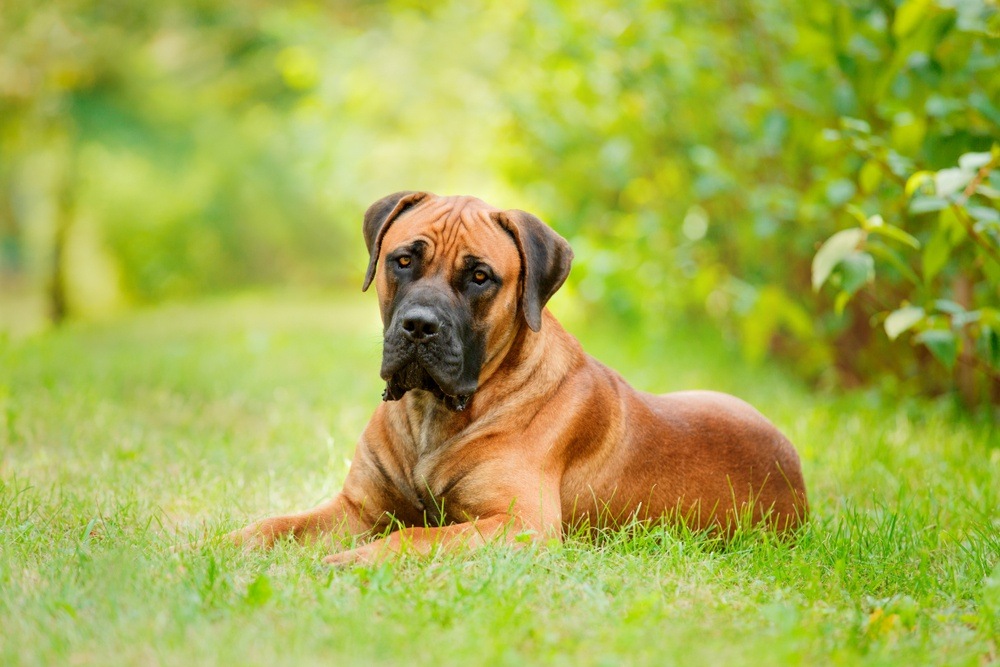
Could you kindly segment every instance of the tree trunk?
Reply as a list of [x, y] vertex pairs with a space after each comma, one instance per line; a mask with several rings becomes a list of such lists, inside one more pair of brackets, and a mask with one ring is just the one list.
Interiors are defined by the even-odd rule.
[[[975, 360], [974, 342], [966, 326], [959, 333], [960, 345], [961, 349], [954, 373], [956, 387], [964, 403], [971, 407], [978, 403], [979, 397]], [[957, 303], [967, 310], [971, 309], [973, 305], [973, 287], [972, 282], [965, 274], [959, 274], [954, 280], [952, 285], [954, 298]]]
[[67, 298], [66, 249], [74, 214], [73, 167], [74, 161], [70, 161], [70, 166], [60, 185], [57, 202], [51, 271], [49, 285], [49, 311], [52, 323], [56, 325], [63, 323], [69, 314], [69, 306]]

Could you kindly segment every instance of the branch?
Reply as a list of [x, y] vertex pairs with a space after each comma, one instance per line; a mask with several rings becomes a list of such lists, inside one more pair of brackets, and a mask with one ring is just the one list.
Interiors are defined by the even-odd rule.
[[956, 216], [964, 226], [970, 238], [981, 247], [991, 259], [1000, 264], [1000, 252], [994, 247], [975, 230], [973, 222], [963, 207], [952, 201], [950, 205], [955, 212]]
[[960, 354], [957, 360], [975, 369], [977, 369], [989, 378], [992, 382], [1000, 383], [1000, 372], [994, 369], [988, 364], [978, 357], [974, 355], [965, 356]]
[[965, 228], [970, 238], [984, 249], [989, 257], [1000, 265], [1000, 252], [976, 231], [972, 220], [964, 209], [965, 205], [974, 193], [976, 189], [998, 164], [998, 156], [993, 156], [991, 160], [981, 167], [963, 191], [961, 198], [961, 207], [956, 201], [950, 204], [959, 219]]
[[963, 191], [963, 197], [967, 200], [974, 194], [975, 190], [995, 167], [998, 165], [998, 157], [994, 156], [990, 161], [981, 167], [973, 178]]

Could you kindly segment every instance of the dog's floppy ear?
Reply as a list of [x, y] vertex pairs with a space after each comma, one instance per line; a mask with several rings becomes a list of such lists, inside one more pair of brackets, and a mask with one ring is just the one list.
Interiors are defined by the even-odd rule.
[[520, 210], [510, 210], [493, 213], [493, 218], [513, 236], [521, 257], [522, 267], [522, 306], [528, 326], [535, 332], [541, 329], [542, 310], [549, 299], [563, 284], [569, 273], [573, 256], [573, 252], [568, 242], [535, 216]]
[[427, 198], [431, 194], [424, 192], [402, 191], [387, 196], [373, 203], [367, 210], [364, 217], [363, 232], [370, 259], [362, 289], [367, 290], [375, 276], [382, 240], [392, 222], [408, 208]]

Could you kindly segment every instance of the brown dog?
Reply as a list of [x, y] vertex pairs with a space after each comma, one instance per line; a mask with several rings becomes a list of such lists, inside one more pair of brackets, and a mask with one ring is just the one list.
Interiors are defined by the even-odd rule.
[[342, 492], [311, 511], [262, 520], [230, 536], [239, 543], [266, 546], [285, 534], [303, 540], [330, 533], [340, 537], [395, 533], [325, 559], [336, 564], [372, 560], [411, 549], [424, 554], [436, 547], [474, 546], [497, 539], [559, 537], [571, 525], [617, 525], [634, 519], [681, 519], [694, 529], [716, 527], [728, 533], [745, 517], [785, 532], [801, 524], [808, 510], [798, 457], [791, 443], [760, 413], [734, 396], [704, 391], [654, 395], [634, 390], [616, 373], [589, 357], [543, 306], [569, 275], [572, 252], [567, 242], [534, 216], [518, 210], [500, 211], [472, 197], [438, 197], [427, 193], [401, 192], [374, 203], [365, 214], [364, 235], [371, 256], [364, 287], [376, 283], [384, 326], [382, 376], [387, 382], [384, 398], [361, 436]]

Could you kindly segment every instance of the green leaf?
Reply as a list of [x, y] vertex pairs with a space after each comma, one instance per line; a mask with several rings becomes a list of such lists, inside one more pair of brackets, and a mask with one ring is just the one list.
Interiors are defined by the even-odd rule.
[[981, 265], [983, 272], [990, 284], [996, 285], [1000, 285], [1000, 263], [991, 261], [985, 261]]
[[911, 235], [899, 228], [888, 224], [870, 227], [868, 231], [900, 242], [918, 251], [921, 246], [919, 241]]
[[833, 206], [839, 206], [845, 204], [853, 198], [856, 192], [856, 186], [850, 180], [844, 179], [837, 179], [830, 182], [826, 188], [826, 197], [829, 203]]
[[856, 251], [851, 253], [841, 261], [838, 267], [842, 277], [841, 289], [851, 295], [855, 293], [864, 285], [874, 280], [875, 274], [873, 257], [869, 253]]
[[1000, 125], [1000, 109], [993, 105], [988, 96], [977, 90], [969, 95], [968, 100], [969, 105], [994, 124]]
[[910, 111], [901, 111], [893, 116], [890, 136], [892, 145], [897, 149], [908, 154], [915, 154], [919, 151], [927, 132], [927, 122], [923, 115], [916, 115]]
[[864, 239], [866, 235], [863, 229], [854, 228], [837, 232], [824, 243], [814, 257], [812, 264], [812, 283], [814, 291], [818, 291], [827, 280], [834, 268], [846, 257], [856, 250], [858, 246]]
[[896, 177], [901, 179], [913, 171], [913, 165], [910, 159], [902, 155], [896, 151], [891, 149], [886, 153], [885, 160], [890, 170]]
[[944, 209], [949, 206], [949, 202], [942, 198], [934, 196], [918, 196], [911, 200], [909, 207], [909, 213], [912, 215], [918, 215], [924, 213], [939, 211]]
[[1000, 363], [1000, 336], [995, 328], [987, 325], [982, 326], [978, 340], [978, 352], [981, 357], [985, 358], [988, 364], [994, 366]]
[[259, 606], [267, 602], [273, 596], [273, 590], [269, 578], [261, 572], [248, 587], [245, 597], [246, 602], [253, 606]]
[[905, 196], [912, 197], [918, 190], [922, 190], [926, 186], [933, 184], [934, 176], [934, 172], [928, 171], [918, 171], [911, 175], [907, 180], [905, 186]]
[[991, 187], [983, 184], [979, 184], [976, 189], [976, 193], [988, 198], [995, 200], [1000, 199], [1000, 190]]
[[937, 359], [949, 369], [953, 368], [957, 359], [958, 351], [958, 345], [956, 336], [952, 331], [940, 329], [930, 329], [922, 332], [915, 337], [914, 340], [926, 346], [933, 355]]
[[991, 162], [992, 158], [991, 152], [972, 152], [961, 155], [958, 162], [960, 168], [966, 170], [975, 171], [983, 167]]
[[904, 38], [911, 34], [921, 23], [927, 16], [932, 6], [930, 0], [906, 0], [896, 11], [892, 27], [892, 33], [898, 39]]
[[888, 315], [884, 323], [884, 327], [887, 335], [891, 340], [895, 340], [901, 334], [911, 328], [925, 317], [925, 312], [923, 308], [915, 306], [907, 306], [894, 311]]
[[947, 236], [948, 241], [953, 249], [963, 242], [968, 234], [967, 229], [960, 218], [957, 210], [958, 206], [948, 206], [950, 207], [940, 212], [938, 221], [939, 227]]
[[839, 316], [843, 314], [847, 304], [852, 296], [852, 292], [840, 291], [835, 299], [834, 307], [835, 313]]
[[938, 299], [934, 301], [934, 309], [944, 313], [953, 314], [964, 313], [966, 309], [959, 304], [953, 301], [945, 299]]
[[957, 98], [946, 97], [936, 94], [932, 94], [927, 100], [925, 104], [925, 110], [927, 114], [933, 117], [941, 118], [956, 113], [965, 109], [966, 105], [965, 101]]
[[866, 231], [870, 231], [875, 228], [882, 227], [885, 223], [883, 217], [879, 214], [875, 214], [865, 219], [862, 223], [862, 226]]
[[869, 218], [861, 208], [853, 204], [845, 204], [844, 210], [856, 220], [864, 229], [869, 225]]
[[840, 123], [842, 128], [856, 132], [860, 134], [870, 134], [871, 130], [870, 124], [863, 120], [847, 117], [840, 117]]
[[981, 309], [981, 320], [987, 325], [1000, 328], [1000, 309], [985, 307]]
[[866, 250], [876, 257], [885, 261], [896, 269], [908, 280], [914, 285], [918, 285], [921, 283], [920, 279], [911, 267], [902, 257], [899, 253], [878, 241], [869, 240], [866, 244]]
[[993, 124], [1000, 125], [1000, 109], [997, 109], [990, 100], [988, 96], [977, 90], [969, 95], [969, 105], [974, 109], [990, 120]]
[[883, 174], [878, 161], [870, 158], [862, 167], [859, 173], [859, 184], [863, 193], [869, 194], [874, 192], [881, 183]]
[[922, 255], [923, 275], [925, 283], [929, 283], [941, 270], [947, 263], [953, 246], [949, 243], [947, 231], [946, 229], [939, 227], [937, 232], [932, 237], [924, 247]]
[[947, 197], [961, 191], [971, 180], [976, 175], [972, 172], [959, 168], [949, 168], [938, 171], [935, 175], [935, 186], [937, 197]]
[[982, 206], [971, 206], [966, 209], [970, 217], [981, 223], [988, 225], [992, 225], [1000, 222], [1000, 212], [993, 208]]
[[960, 330], [969, 324], [977, 322], [981, 319], [983, 313], [979, 310], [974, 310], [954, 314], [952, 317], [952, 325], [955, 330]]

